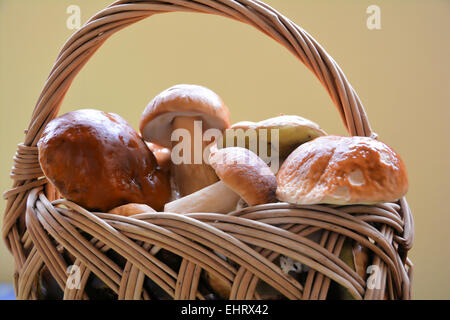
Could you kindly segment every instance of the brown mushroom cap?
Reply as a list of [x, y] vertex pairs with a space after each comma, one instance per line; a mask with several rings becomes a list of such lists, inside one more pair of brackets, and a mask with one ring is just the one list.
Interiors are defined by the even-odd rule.
[[79, 204], [87, 209], [105, 212], [123, 204], [132, 203], [139, 203], [146, 204], [156, 209], [161, 209], [169, 199], [170, 193], [170, 186], [167, 174], [159, 170], [154, 156], [140, 136], [124, 119], [117, 115], [90, 109], [85, 109], [67, 113], [51, 121], [46, 127], [38, 143], [40, 165], [45, 175], [64, 197]]
[[325, 203], [342, 205], [351, 204], [368, 204], [380, 202], [389, 202], [397, 200], [406, 194], [408, 187], [408, 180], [406, 170], [403, 162], [398, 154], [382, 142], [366, 137], [353, 137], [326, 136], [317, 138], [298, 147], [286, 160], [277, 174], [278, 187], [277, 192], [278, 199], [282, 201], [299, 204], [312, 204]]
[[231, 147], [213, 151], [209, 159], [211, 165], [220, 179], [239, 195], [251, 206], [268, 203], [276, 201], [275, 193], [277, 185], [275, 176], [265, 162], [252, 152], [246, 149], [238, 147]]
[[223, 130], [230, 126], [230, 114], [228, 109], [221, 98], [211, 90], [203, 86], [180, 84], [172, 87], [162, 92], [151, 101], [146, 108], [141, 118], [140, 127], [141, 134], [145, 140], [154, 142], [169, 149], [172, 145], [170, 139], [172, 131], [171, 124], [174, 118], [178, 116], [200, 117], [203, 121], [204, 130], [211, 128]]

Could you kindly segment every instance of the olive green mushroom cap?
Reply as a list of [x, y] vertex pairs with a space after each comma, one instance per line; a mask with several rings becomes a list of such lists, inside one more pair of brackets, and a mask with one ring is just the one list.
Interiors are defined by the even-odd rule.
[[[297, 147], [302, 144], [318, 137], [326, 135], [326, 132], [319, 127], [319, 125], [312, 121], [302, 117], [294, 115], [282, 115], [258, 122], [244, 121], [236, 123], [226, 130], [224, 146], [238, 146], [252, 149], [251, 144], [253, 137], [255, 137], [254, 145], [258, 145], [257, 152], [261, 157], [259, 147], [260, 139], [266, 139], [269, 151], [271, 146], [279, 145], [274, 150], [278, 152], [280, 158], [285, 158]], [[275, 140], [278, 132], [278, 144]], [[244, 141], [246, 145], [237, 145], [241, 143]], [[266, 133], [261, 131], [265, 129]]]

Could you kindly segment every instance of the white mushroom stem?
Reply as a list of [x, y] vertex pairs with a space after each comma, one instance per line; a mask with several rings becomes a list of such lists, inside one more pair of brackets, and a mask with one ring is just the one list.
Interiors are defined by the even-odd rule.
[[214, 213], [220, 213], [225, 214], [235, 210], [237, 203], [241, 197], [231, 189], [223, 182], [219, 181], [192, 194], [166, 204], [164, 210], [166, 212], [178, 213], [182, 214], [199, 212]]
[[[174, 119], [172, 125], [173, 130], [180, 129], [186, 129], [190, 134], [190, 152], [191, 154], [189, 163], [173, 164], [172, 167], [172, 174], [179, 193], [181, 197], [191, 194], [212, 184], [219, 180], [213, 168], [203, 160], [203, 152], [210, 142], [208, 141], [203, 141], [203, 128], [198, 126], [198, 121], [202, 121], [200, 117], [179, 116]], [[178, 141], [173, 141], [172, 144], [173, 147], [179, 143]], [[199, 164], [194, 162], [202, 162]]]

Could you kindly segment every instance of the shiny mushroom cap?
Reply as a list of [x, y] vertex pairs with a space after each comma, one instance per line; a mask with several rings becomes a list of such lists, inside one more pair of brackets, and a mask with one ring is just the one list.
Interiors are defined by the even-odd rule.
[[188, 117], [199, 117], [203, 122], [204, 129], [213, 128], [224, 130], [230, 126], [230, 114], [228, 109], [221, 98], [211, 90], [203, 86], [182, 84], [171, 87], [155, 97], [148, 105], [142, 115], [140, 125], [140, 130], [143, 138], [147, 141], [153, 142], [168, 148], [172, 147], [170, 139], [172, 131], [172, 122], [177, 116]]
[[232, 147], [216, 150], [211, 153], [209, 160], [217, 175], [225, 184], [238, 194], [251, 206], [274, 202], [276, 201], [275, 193], [277, 185], [276, 178], [266, 163], [255, 154], [247, 149], [236, 147]]
[[277, 175], [278, 186], [277, 191], [277, 196], [279, 200], [291, 203], [306, 205], [323, 203], [343, 205], [352, 204], [369, 204], [381, 202], [389, 202], [397, 200], [406, 194], [408, 187], [408, 180], [406, 170], [403, 162], [398, 154], [382, 142], [366, 137], [352, 137], [327, 136], [317, 138], [298, 147], [284, 162]]
[[156, 209], [160, 209], [169, 199], [170, 191], [169, 176], [158, 168], [156, 160], [153, 154], [139, 135], [124, 119], [117, 115], [92, 109], [84, 109], [67, 113], [54, 119], [47, 124], [38, 143], [40, 166], [48, 179], [64, 197], [88, 209], [106, 212], [118, 206], [129, 203], [137, 203], [146, 204]]

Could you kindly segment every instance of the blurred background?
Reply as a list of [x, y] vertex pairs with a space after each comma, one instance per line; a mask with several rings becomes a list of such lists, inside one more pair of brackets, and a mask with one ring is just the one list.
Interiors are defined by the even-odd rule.
[[[450, 243], [448, 197], [450, 174], [449, 156], [450, 110], [450, 43], [447, 38], [450, 27], [450, 1], [442, 0], [415, 1], [383, 0], [265, 0], [272, 6], [311, 33], [339, 64], [361, 98], [374, 130], [380, 138], [401, 154], [409, 171], [410, 188], [407, 198], [414, 214], [416, 230], [415, 244], [410, 256], [414, 263], [413, 297], [417, 299], [450, 299], [450, 252], [447, 247]], [[60, 114], [81, 108], [92, 107], [120, 114], [137, 129], [141, 114], [147, 103], [162, 90], [179, 83], [201, 84], [217, 92], [229, 107], [233, 122], [248, 120], [258, 121], [284, 113], [301, 115], [318, 123], [330, 134], [347, 134], [338, 114], [324, 89], [313, 75], [283, 47], [251, 27], [222, 17], [183, 13], [157, 15], [117, 33], [101, 48], [77, 77], [64, 102]], [[67, 21], [70, 16], [66, 11], [71, 4], [79, 6], [83, 23], [91, 16], [108, 5], [110, 0], [0, 0], [0, 191], [6, 191], [12, 184], [9, 174], [17, 144], [23, 141], [23, 130], [27, 128], [33, 108], [60, 48], [74, 31], [68, 28]], [[0, 282], [12, 283], [13, 259], [2, 241], [0, 247]], [[366, 11], [371, 4], [381, 8], [381, 29], [369, 30], [366, 20], [371, 16]], [[0, 210], [2, 215], [6, 202], [1, 199]]]

